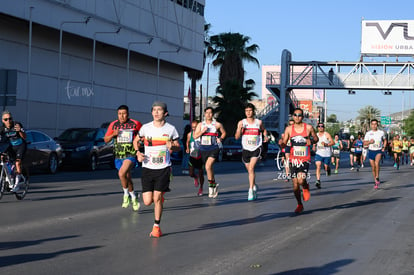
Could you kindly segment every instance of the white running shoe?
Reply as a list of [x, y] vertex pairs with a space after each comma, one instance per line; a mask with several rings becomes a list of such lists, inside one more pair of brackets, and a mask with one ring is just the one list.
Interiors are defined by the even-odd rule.
[[213, 187], [209, 187], [209, 192], [208, 197], [212, 198], [214, 194], [213, 195], [214, 191], [214, 188]]
[[213, 189], [213, 198], [216, 198], [218, 195], [218, 190], [219, 184], [216, 183], [216, 185]]
[[254, 200], [254, 190], [253, 189], [249, 189], [248, 192], [248, 201], [250, 201]]

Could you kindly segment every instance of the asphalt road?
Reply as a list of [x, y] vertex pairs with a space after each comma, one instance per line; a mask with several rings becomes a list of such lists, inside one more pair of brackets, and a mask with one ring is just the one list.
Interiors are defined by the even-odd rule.
[[[32, 175], [30, 192], [23, 201], [18, 201], [11, 195], [6, 194], [0, 202], [0, 274], [224, 274], [414, 274], [414, 240], [413, 235], [414, 215], [414, 167], [404, 166], [397, 172], [387, 159], [381, 172], [382, 185], [374, 191], [371, 170], [366, 167], [359, 172], [350, 171], [348, 166], [340, 169], [339, 174], [322, 177], [322, 189], [318, 190], [314, 187], [314, 168], [311, 177], [311, 200], [305, 203], [305, 211], [299, 215], [292, 214], [296, 206], [290, 183], [277, 179], [279, 175], [272, 161], [267, 161], [264, 166], [257, 167], [258, 201], [247, 202], [247, 174], [239, 161], [216, 163], [216, 179], [220, 186], [219, 198], [198, 197], [192, 179], [180, 173], [179, 166], [174, 167], [174, 178], [171, 184], [172, 192], [167, 194], [161, 226], [164, 236], [159, 239], [152, 239], [148, 236], [153, 224], [153, 208], [141, 205], [139, 212], [121, 208], [122, 192], [114, 170], [99, 170], [95, 172], [77, 171], [64, 171], [54, 175]], [[133, 175], [140, 191], [139, 169]]]

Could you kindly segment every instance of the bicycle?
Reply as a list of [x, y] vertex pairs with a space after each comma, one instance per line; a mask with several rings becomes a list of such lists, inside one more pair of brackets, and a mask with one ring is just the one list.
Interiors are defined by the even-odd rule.
[[[22, 200], [26, 195], [28, 191], [29, 185], [29, 176], [27, 170], [24, 168], [22, 168], [22, 174], [18, 183], [15, 183], [16, 174], [15, 171], [15, 165], [6, 152], [9, 146], [1, 146], [3, 150], [1, 150], [0, 165], [0, 199], [2, 199], [4, 193], [8, 192], [9, 193], [13, 193], [18, 200]], [[17, 186], [14, 185], [17, 184]]]

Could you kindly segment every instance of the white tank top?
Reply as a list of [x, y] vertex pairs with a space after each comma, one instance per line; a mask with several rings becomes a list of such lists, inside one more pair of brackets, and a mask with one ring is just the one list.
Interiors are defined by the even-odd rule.
[[251, 124], [248, 123], [247, 119], [243, 119], [242, 124], [244, 129], [242, 135], [242, 146], [244, 150], [253, 151], [254, 151], [259, 148], [262, 144], [262, 136], [260, 130], [260, 120], [256, 119], [255, 119], [253, 123]]
[[316, 146], [316, 154], [317, 154], [322, 157], [330, 157], [331, 155], [331, 147], [322, 145], [322, 142], [326, 143], [324, 144], [329, 144], [329, 140], [326, 136], [325, 132], [324, 131], [323, 136], [320, 136], [318, 132], [317, 135], [319, 139], [319, 140]]

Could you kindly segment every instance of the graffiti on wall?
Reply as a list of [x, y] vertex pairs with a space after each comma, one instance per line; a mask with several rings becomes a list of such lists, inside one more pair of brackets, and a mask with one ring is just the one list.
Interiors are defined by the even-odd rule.
[[67, 96], [69, 100], [74, 97], [90, 97], [94, 96], [94, 92], [93, 92], [92, 88], [88, 87], [75, 86], [71, 86], [71, 82], [72, 81], [68, 80], [65, 88]]

